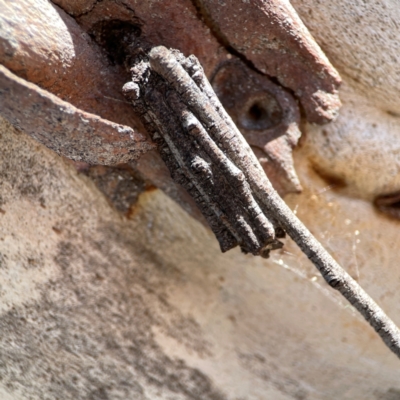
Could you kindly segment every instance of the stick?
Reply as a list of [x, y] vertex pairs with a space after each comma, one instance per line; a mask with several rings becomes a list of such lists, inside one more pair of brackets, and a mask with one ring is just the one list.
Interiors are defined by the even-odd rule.
[[220, 243], [222, 252], [239, 243], [243, 251], [258, 255], [268, 256], [270, 250], [281, 247], [277, 237], [282, 237], [282, 229], [290, 236], [313, 263], [330, 286], [340, 292], [361, 314], [375, 330], [390, 349], [400, 358], [400, 331], [372, 299], [328, 253], [294, 214], [273, 188], [253, 152], [215, 95], [197, 59], [193, 56], [186, 58], [178, 52], [160, 46], [154, 48], [134, 66], [132, 81], [124, 86], [124, 93], [132, 102], [136, 111], [160, 148], [160, 153], [170, 169], [172, 177], [182, 184], [192, 195], [210, 224]]

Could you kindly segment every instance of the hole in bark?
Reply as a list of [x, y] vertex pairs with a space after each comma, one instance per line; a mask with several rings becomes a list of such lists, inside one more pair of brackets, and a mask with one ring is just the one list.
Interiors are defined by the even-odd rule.
[[374, 204], [378, 210], [388, 216], [393, 218], [400, 219], [400, 191], [392, 194], [387, 195], [379, 196], [375, 199]]
[[244, 128], [254, 130], [262, 130], [271, 128], [277, 125], [281, 122], [283, 117], [281, 108], [275, 98], [269, 94], [265, 93], [263, 96], [249, 102], [245, 107], [240, 119], [240, 123]]
[[101, 21], [95, 24], [91, 29], [90, 34], [99, 45], [104, 48], [110, 60], [114, 64], [123, 65], [131, 53], [130, 46], [135, 43], [136, 39], [141, 36], [141, 30], [139, 25], [131, 22], [119, 20], [108, 20], [106, 21]]
[[259, 121], [265, 118], [266, 116], [266, 110], [263, 108], [258, 104], [254, 104], [249, 110], [248, 114], [251, 120], [252, 119], [254, 121]]

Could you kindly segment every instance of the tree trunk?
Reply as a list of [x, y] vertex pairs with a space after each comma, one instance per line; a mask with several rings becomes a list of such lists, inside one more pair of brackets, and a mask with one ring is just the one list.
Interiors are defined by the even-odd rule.
[[[334, 118], [338, 102], [336, 86], [340, 79], [319, 48], [313, 52], [324, 61], [309, 64], [311, 77], [321, 65], [326, 65], [321, 98], [334, 99], [322, 110], [310, 83], [308, 92], [298, 94], [304, 78], [285, 79], [273, 64], [266, 64], [263, 47], [244, 48], [245, 35], [232, 36], [230, 23], [216, 20], [212, 1], [137, 2], [91, 1], [49, 3], [43, 0], [3, 1], [0, 7], [0, 62], [40, 97], [22, 95], [0, 115], [0, 204], [0, 397], [6, 399], [286, 399], [393, 399], [400, 396], [398, 359], [384, 346], [379, 338], [348, 304], [316, 274], [314, 267], [289, 239], [267, 259], [243, 254], [237, 248], [221, 254], [218, 243], [193, 202], [177, 184], [173, 183], [150, 139], [144, 139], [145, 130], [122, 95], [122, 86], [130, 77], [123, 64], [128, 57], [117, 33], [122, 31], [132, 42], [139, 36], [152, 44], [177, 48], [186, 55], [196, 54], [221, 99], [292, 210], [356, 281], [400, 324], [398, 249], [400, 242], [398, 202], [400, 187], [400, 128], [398, 116], [398, 29], [394, 21], [400, 12], [395, 1], [362, 3], [346, 0], [323, 4], [313, 0], [302, 1], [280, 2], [295, 23], [302, 20], [343, 79], [339, 117], [323, 126], [313, 124]], [[261, 104], [260, 86], [287, 107], [286, 119], [274, 127], [257, 125], [240, 107]], [[56, 118], [86, 125], [88, 117], [96, 119], [95, 133], [102, 128], [107, 140], [79, 153], [82, 128], [69, 129]], [[51, 142], [67, 137], [78, 145], [70, 162], [28, 135]], [[294, 70], [301, 70], [306, 56], [283, 34], [280, 46], [292, 49]], [[144, 154], [125, 151], [124, 141], [128, 132], [137, 139]], [[249, 80], [250, 93], [229, 80], [231, 75]], [[241, 23], [237, 13], [238, 24], [256, 32], [262, 28]], [[305, 42], [314, 47], [312, 36], [307, 32]], [[111, 45], [105, 32], [117, 35]], [[229, 12], [234, 13], [235, 1], [229, 1]], [[45, 116], [29, 124], [35, 114]], [[306, 112], [297, 109], [297, 99]]]

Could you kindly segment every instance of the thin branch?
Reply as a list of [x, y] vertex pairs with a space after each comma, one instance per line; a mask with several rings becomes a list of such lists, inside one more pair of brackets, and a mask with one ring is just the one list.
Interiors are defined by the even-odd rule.
[[395, 354], [400, 358], [400, 331], [372, 299], [328, 253], [294, 214], [273, 188], [252, 150], [220, 103], [205, 76], [201, 66], [194, 56], [186, 58], [177, 51], [170, 51], [161, 45], [144, 54], [132, 69], [133, 80], [124, 86], [124, 93], [134, 106], [135, 110], [159, 147], [160, 153], [170, 170], [173, 178], [184, 186], [196, 201], [217, 237], [224, 252], [239, 243], [243, 251], [267, 257], [270, 250], [282, 246], [276, 238], [282, 236], [282, 229], [292, 238], [318, 269], [328, 284], [339, 292], [358, 310]]

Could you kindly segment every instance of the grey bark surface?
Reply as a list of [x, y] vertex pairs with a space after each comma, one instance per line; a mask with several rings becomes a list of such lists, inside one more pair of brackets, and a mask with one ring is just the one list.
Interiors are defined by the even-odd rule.
[[[151, 134], [154, 141], [158, 142], [161, 155], [168, 166], [174, 179], [185, 187], [196, 201], [219, 241], [222, 251], [226, 251], [239, 244], [244, 252], [249, 252], [256, 255], [261, 254], [267, 256], [271, 248], [280, 248], [281, 244], [276, 240], [273, 225], [262, 212], [261, 208], [254, 198], [243, 172], [221, 150], [227, 148], [230, 137], [222, 137], [217, 145], [206, 131], [211, 126], [204, 126], [189, 109], [191, 105], [176, 88], [172, 89], [158, 74], [151, 73], [150, 64], [157, 62], [153, 55], [157, 48], [149, 54], [149, 62], [142, 60], [133, 69], [134, 81], [124, 86], [124, 91], [133, 104], [143, 123]], [[204, 73], [195, 58], [186, 60], [182, 55], [176, 53], [184, 66], [201, 80]], [[170, 59], [178, 70], [177, 74], [186, 79], [185, 85], [196, 87], [201, 94], [200, 89], [173, 55]], [[206, 96], [205, 101], [212, 113], [213, 109]], [[203, 96], [213, 91], [206, 86]], [[252, 151], [248, 147], [244, 150]]]

